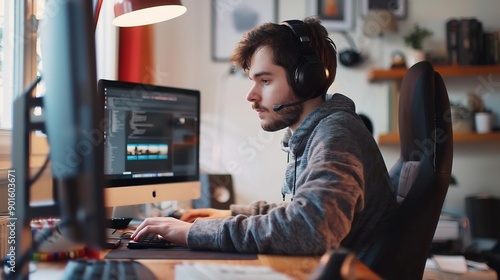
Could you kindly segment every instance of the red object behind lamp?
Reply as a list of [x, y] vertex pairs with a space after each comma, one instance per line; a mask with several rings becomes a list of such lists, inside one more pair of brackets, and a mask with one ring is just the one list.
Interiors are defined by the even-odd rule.
[[153, 70], [155, 69], [153, 62], [153, 39], [151, 26], [140, 26], [136, 27], [120, 28], [119, 33], [119, 46], [118, 79], [124, 81], [148, 84], [153, 84], [155, 83]]

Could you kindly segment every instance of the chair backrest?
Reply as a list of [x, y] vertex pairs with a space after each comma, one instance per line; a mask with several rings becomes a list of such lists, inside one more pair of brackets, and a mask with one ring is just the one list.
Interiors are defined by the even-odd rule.
[[451, 178], [451, 173], [453, 153], [453, 143], [449, 101], [447, 91], [442, 78], [434, 69], [429, 62], [423, 61], [412, 66], [403, 77], [399, 99], [399, 128], [401, 151], [399, 159], [389, 172], [400, 205], [394, 216], [389, 218], [387, 226], [380, 236], [376, 237], [373, 245], [364, 256], [360, 256], [361, 260], [376, 273], [385, 279], [422, 279], [425, 264]]

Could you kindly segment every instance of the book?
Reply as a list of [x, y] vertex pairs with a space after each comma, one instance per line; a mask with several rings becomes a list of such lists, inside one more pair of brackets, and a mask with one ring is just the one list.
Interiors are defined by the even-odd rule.
[[497, 38], [494, 33], [490, 32], [485, 32], [483, 35], [483, 55], [484, 53], [482, 64], [488, 65], [497, 64], [499, 63], [498, 58], [498, 53], [497, 49], [498, 45]]
[[476, 65], [481, 64], [481, 54], [483, 50], [483, 30], [482, 23], [478, 20], [474, 18], [469, 18], [465, 19], [460, 19], [458, 23], [457, 42], [457, 59], [459, 65]]
[[448, 61], [451, 65], [458, 64], [458, 37], [457, 39], [458, 33], [458, 26], [459, 22], [457, 19], [453, 18], [449, 19], [446, 23], [446, 37], [447, 43]]

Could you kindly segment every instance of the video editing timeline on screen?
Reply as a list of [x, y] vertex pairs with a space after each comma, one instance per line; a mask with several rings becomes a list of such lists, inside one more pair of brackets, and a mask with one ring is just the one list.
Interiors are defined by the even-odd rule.
[[189, 96], [172, 93], [159, 92], [152, 90], [133, 91], [110, 87], [105, 89], [105, 116], [108, 120], [105, 129], [105, 154], [106, 160], [105, 173], [110, 176], [137, 178], [172, 176], [192, 174], [196, 167], [192, 163], [197, 161], [191, 159], [197, 156], [196, 147], [198, 139], [198, 117], [195, 109], [197, 100]]

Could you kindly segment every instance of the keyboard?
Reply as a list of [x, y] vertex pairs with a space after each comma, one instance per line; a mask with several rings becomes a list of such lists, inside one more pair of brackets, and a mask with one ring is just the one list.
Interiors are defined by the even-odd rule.
[[127, 245], [127, 248], [132, 249], [146, 249], [153, 248], [166, 249], [174, 247], [180, 247], [176, 245], [165, 240], [166, 239], [159, 238], [157, 234], [151, 233], [144, 236], [139, 240], [138, 241], [130, 240]]
[[67, 263], [62, 279], [67, 280], [86, 280], [115, 279], [119, 280], [124, 279], [157, 279], [154, 275], [147, 267], [136, 261], [122, 260], [114, 260], [110, 261], [106, 260], [72, 260]]

